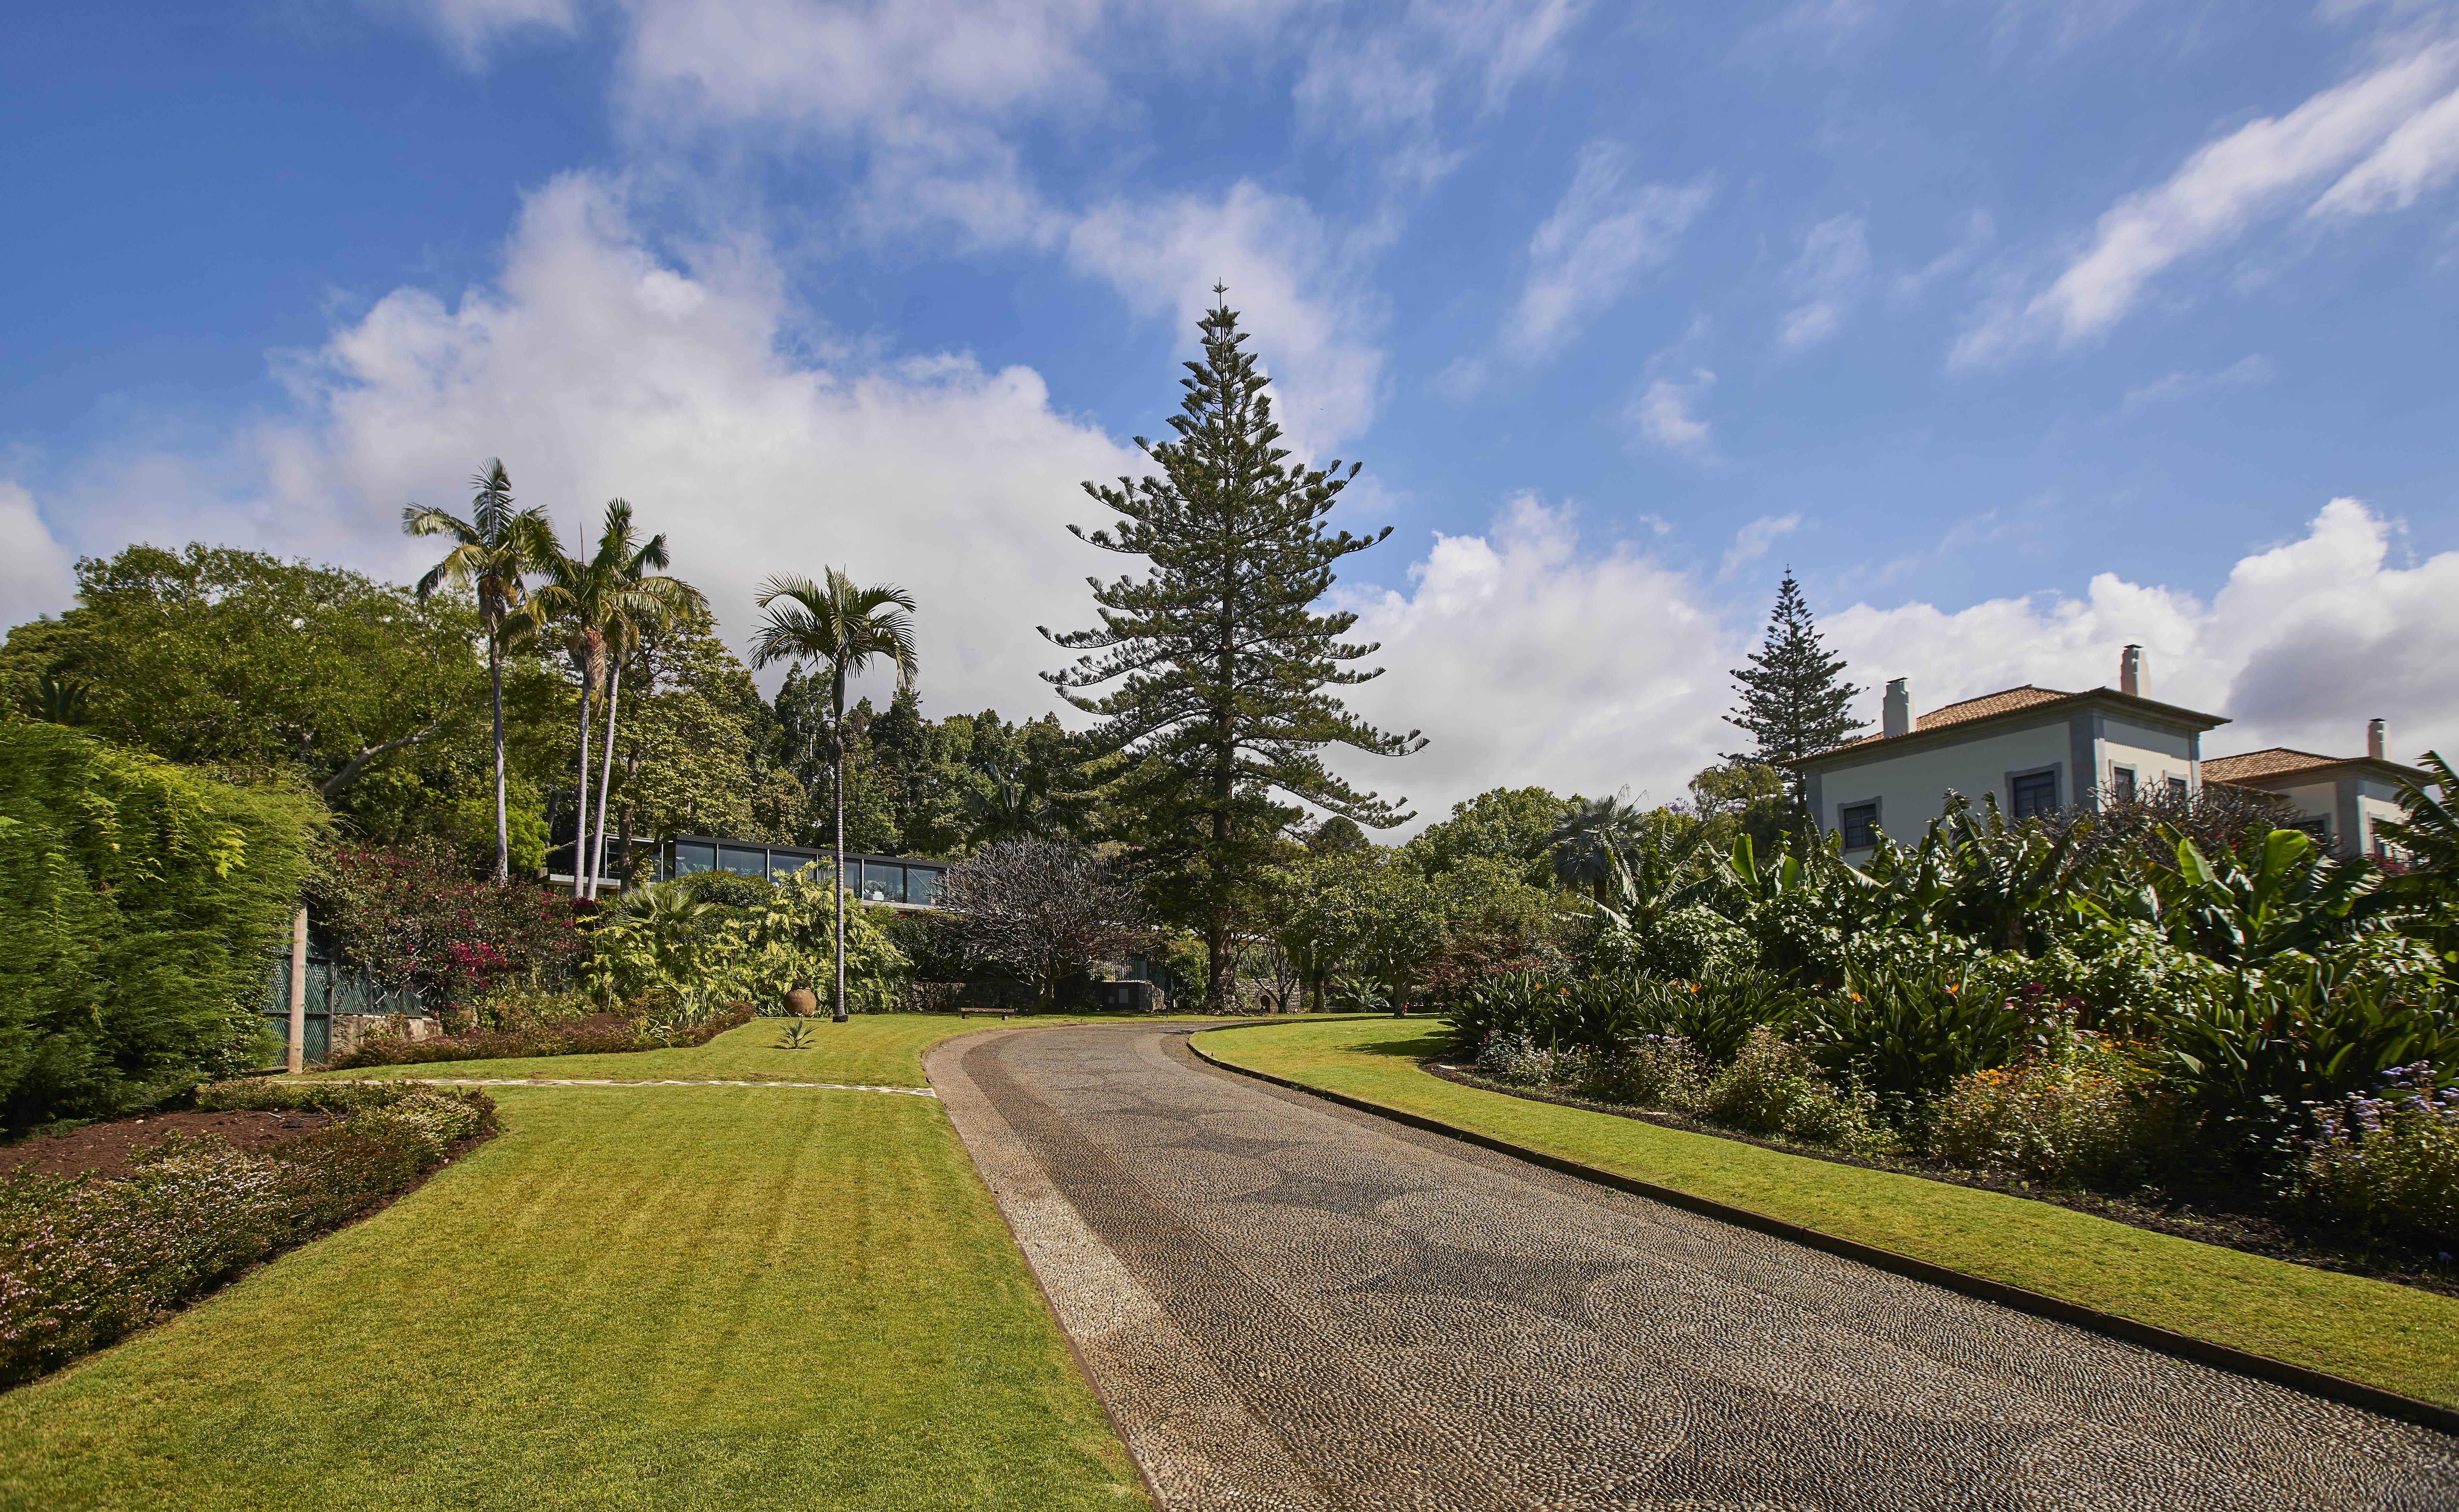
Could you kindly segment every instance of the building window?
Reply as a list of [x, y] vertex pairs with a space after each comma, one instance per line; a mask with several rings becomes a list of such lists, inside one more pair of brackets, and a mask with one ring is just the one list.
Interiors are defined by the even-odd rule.
[[2171, 799], [2182, 802], [2189, 797], [2189, 781], [2182, 777], [2172, 776], [2167, 779], [2167, 788]]
[[2055, 770], [2015, 776], [2010, 781], [2011, 815], [2014, 820], [2048, 817], [2058, 808], [2057, 781]]
[[678, 843], [673, 848], [674, 874], [678, 876], [707, 872], [713, 868], [713, 848], [704, 844], [689, 844]]
[[718, 870], [748, 877], [767, 879], [767, 854], [765, 849], [754, 849], [722, 845], [719, 849]]
[[1848, 850], [1871, 849], [1877, 844], [1879, 808], [1876, 802], [1844, 806], [1839, 812], [1839, 827], [1842, 832], [1844, 848]]
[[2328, 853], [2331, 847], [2331, 826], [2327, 816], [2301, 816], [2289, 820], [2287, 827], [2303, 832], [2310, 836], [2321, 850]]
[[2136, 771], [2130, 767], [2112, 767], [2111, 787], [2113, 799], [2121, 803], [2133, 803], [2137, 797]]

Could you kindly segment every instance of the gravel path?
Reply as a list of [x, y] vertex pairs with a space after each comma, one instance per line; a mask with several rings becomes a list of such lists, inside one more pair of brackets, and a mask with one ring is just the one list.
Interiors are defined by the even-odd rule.
[[1139, 1461], [1167, 1508], [2162, 1508], [2459, 1507], [2459, 1440], [2031, 1317], [1202, 1066], [1183, 1047], [1186, 1029], [1126, 1024], [995, 1031], [941, 1045], [927, 1061], [932, 1078]]

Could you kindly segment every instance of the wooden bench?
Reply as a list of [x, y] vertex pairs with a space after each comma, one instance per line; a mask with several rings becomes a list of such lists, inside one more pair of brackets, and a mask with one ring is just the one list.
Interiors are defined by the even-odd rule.
[[959, 1004], [958, 1011], [961, 1018], [966, 1018], [978, 1014], [993, 1015], [1005, 1018], [1013, 1016], [1018, 1011], [1017, 1007], [1005, 1005], [965, 1005]]

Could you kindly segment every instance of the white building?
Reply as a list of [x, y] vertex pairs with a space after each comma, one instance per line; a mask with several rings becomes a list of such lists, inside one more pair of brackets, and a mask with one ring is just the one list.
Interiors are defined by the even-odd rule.
[[2335, 758], [2279, 746], [2204, 762], [2204, 780], [2274, 793], [2286, 799], [2296, 811], [2295, 825], [2311, 832], [2324, 848], [2343, 855], [2364, 854], [2382, 858], [2387, 848], [2374, 833], [2377, 822], [2405, 820], [2406, 811], [2397, 797], [2404, 783], [2424, 789], [2433, 779], [2428, 772], [2386, 760], [2385, 722], [2379, 719], [2369, 722], [2364, 757]]
[[2129, 645], [2121, 657], [2120, 686], [2071, 693], [2026, 685], [1955, 703], [1918, 716], [1906, 679], [1887, 683], [1881, 733], [1787, 764], [1803, 774], [1806, 806], [1822, 830], [1841, 830], [1846, 859], [1865, 857], [1881, 832], [1901, 842], [1915, 841], [1941, 813], [1950, 790], [1977, 804], [1991, 792], [2009, 820], [2025, 818], [2070, 806], [2096, 808], [2104, 793], [2121, 797], [2159, 790], [2192, 795], [2203, 783], [2200, 738], [2226, 719], [2152, 700], [2142, 648]]

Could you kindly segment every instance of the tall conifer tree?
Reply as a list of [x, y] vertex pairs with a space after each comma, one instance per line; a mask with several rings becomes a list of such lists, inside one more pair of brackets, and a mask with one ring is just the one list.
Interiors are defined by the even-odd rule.
[[[1777, 763], [1838, 746], [1867, 724], [1852, 716], [1849, 705], [1859, 689], [1844, 680], [1845, 659], [1825, 648], [1797, 583], [1788, 569], [1772, 614], [1762, 649], [1749, 656], [1750, 667], [1733, 670], [1740, 704], [1726, 719], [1755, 738], [1755, 749], [1746, 753], [1728, 753], [1726, 760]], [[1787, 779], [1797, 805], [1802, 779], [1791, 772]]]
[[[1326, 688], [1364, 682], [1381, 672], [1346, 667], [1378, 647], [1343, 641], [1357, 617], [1312, 609], [1333, 586], [1335, 562], [1387, 537], [1329, 534], [1323, 521], [1358, 468], [1288, 466], [1263, 376], [1224, 299], [1201, 322], [1203, 360], [1191, 363], [1173, 440], [1137, 443], [1161, 470], [1160, 475], [1083, 488], [1121, 518], [1113, 530], [1069, 528], [1089, 545], [1147, 559], [1146, 577], [1090, 582], [1103, 624], [1095, 630], [1045, 635], [1061, 647], [1087, 652], [1070, 668], [1043, 675], [1075, 705], [1103, 717], [1093, 735], [1096, 751], [1116, 757], [1122, 773], [1109, 796], [1147, 860], [1156, 902], [1207, 935], [1212, 1003], [1224, 1001], [1234, 971], [1234, 932], [1254, 904], [1282, 830], [1303, 811], [1289, 797], [1377, 830], [1414, 817], [1371, 792], [1359, 792], [1323, 767], [1319, 751], [1333, 744], [1394, 757], [1421, 748], [1419, 732], [1394, 736], [1358, 720]], [[1119, 685], [1099, 699], [1082, 694], [1116, 680]]]

